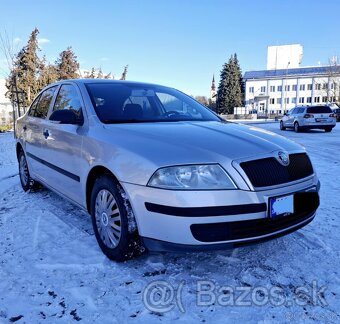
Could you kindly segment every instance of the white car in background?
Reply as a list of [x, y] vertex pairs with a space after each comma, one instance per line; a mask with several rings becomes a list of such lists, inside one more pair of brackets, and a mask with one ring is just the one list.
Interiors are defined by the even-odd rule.
[[312, 221], [319, 205], [319, 181], [308, 155], [303, 147], [276, 134], [256, 128], [227, 122], [192, 98], [174, 89], [158, 85], [121, 81], [85, 79], [60, 81], [45, 88], [37, 97], [26, 114], [16, 121], [16, 149], [22, 186], [25, 191], [33, 189], [37, 181], [90, 213], [95, 235], [101, 250], [111, 259], [121, 261], [129, 258], [145, 247], [150, 250], [188, 250], [223, 249], [269, 239], [295, 231]]
[[302, 130], [315, 129], [322, 129], [326, 132], [331, 132], [336, 125], [336, 119], [334, 114], [332, 110], [329, 106], [325, 105], [317, 105], [315, 106], [306, 106], [296, 107], [292, 109], [287, 113], [283, 117], [280, 122], [280, 129], [284, 130], [287, 128], [293, 128], [297, 132]]

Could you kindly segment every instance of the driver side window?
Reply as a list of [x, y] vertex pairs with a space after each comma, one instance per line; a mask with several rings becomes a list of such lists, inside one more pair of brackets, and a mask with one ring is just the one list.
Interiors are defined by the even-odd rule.
[[75, 87], [73, 85], [67, 84], [63, 84], [60, 89], [54, 105], [53, 111], [64, 109], [67, 109], [72, 110], [79, 118], [81, 115], [81, 102]]
[[172, 95], [159, 92], [157, 92], [157, 96], [160, 101], [162, 104], [166, 112], [176, 112], [182, 115], [189, 115], [190, 117], [197, 118], [202, 118], [202, 116], [195, 108], [188, 104], [173, 96]]

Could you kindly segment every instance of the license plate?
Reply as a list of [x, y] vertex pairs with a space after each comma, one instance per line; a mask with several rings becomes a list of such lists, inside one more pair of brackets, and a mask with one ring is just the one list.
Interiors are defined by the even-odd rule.
[[287, 216], [294, 213], [294, 195], [288, 195], [286, 196], [278, 197], [274, 197], [269, 199], [269, 217], [272, 218], [276, 218], [284, 216]]
[[316, 118], [316, 122], [326, 122], [327, 120], [328, 119]]

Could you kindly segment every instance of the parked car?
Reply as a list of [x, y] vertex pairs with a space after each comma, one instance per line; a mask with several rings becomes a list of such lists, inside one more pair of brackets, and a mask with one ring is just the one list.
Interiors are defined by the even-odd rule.
[[46, 87], [36, 98], [25, 115], [16, 121], [16, 147], [22, 188], [26, 191], [33, 191], [37, 183], [41, 183], [90, 213], [95, 235], [101, 250], [111, 259], [120, 261], [130, 258], [145, 248], [158, 251], [220, 249], [266, 240], [295, 231], [312, 221], [319, 205], [319, 181], [308, 155], [303, 147], [285, 138], [264, 130], [227, 122], [192, 98], [174, 89], [158, 85], [121, 81], [85, 79], [61, 81]]
[[334, 116], [335, 117], [337, 122], [339, 122], [340, 120], [340, 108], [334, 108], [336, 109], [332, 109]]
[[317, 105], [315, 106], [307, 106], [297, 107], [292, 109], [287, 113], [285, 113], [280, 122], [280, 129], [284, 130], [287, 128], [293, 128], [297, 133], [301, 130], [308, 129], [323, 129], [327, 132], [331, 132], [336, 125], [336, 120], [331, 108], [326, 105]]

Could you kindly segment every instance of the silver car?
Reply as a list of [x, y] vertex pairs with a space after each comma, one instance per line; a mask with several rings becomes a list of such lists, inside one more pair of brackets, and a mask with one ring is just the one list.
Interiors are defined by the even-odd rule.
[[301, 130], [312, 129], [322, 129], [326, 132], [331, 132], [336, 125], [336, 119], [334, 114], [332, 110], [329, 106], [325, 105], [318, 105], [314, 106], [306, 106], [293, 108], [289, 112], [285, 114], [280, 122], [280, 129], [284, 130], [287, 128], [293, 128], [297, 133]]
[[39, 182], [87, 211], [91, 215], [95, 235], [101, 249], [111, 259], [121, 261], [136, 255], [145, 249], [163, 251], [222, 249], [265, 240], [292, 232], [312, 221], [319, 205], [319, 182], [311, 162], [303, 147], [278, 135], [261, 129], [227, 122], [192, 98], [174, 89], [157, 85], [121, 81], [85, 79], [61, 81], [45, 88], [35, 99], [26, 115], [16, 121], [16, 148], [19, 164], [20, 178], [23, 189], [33, 191]]

